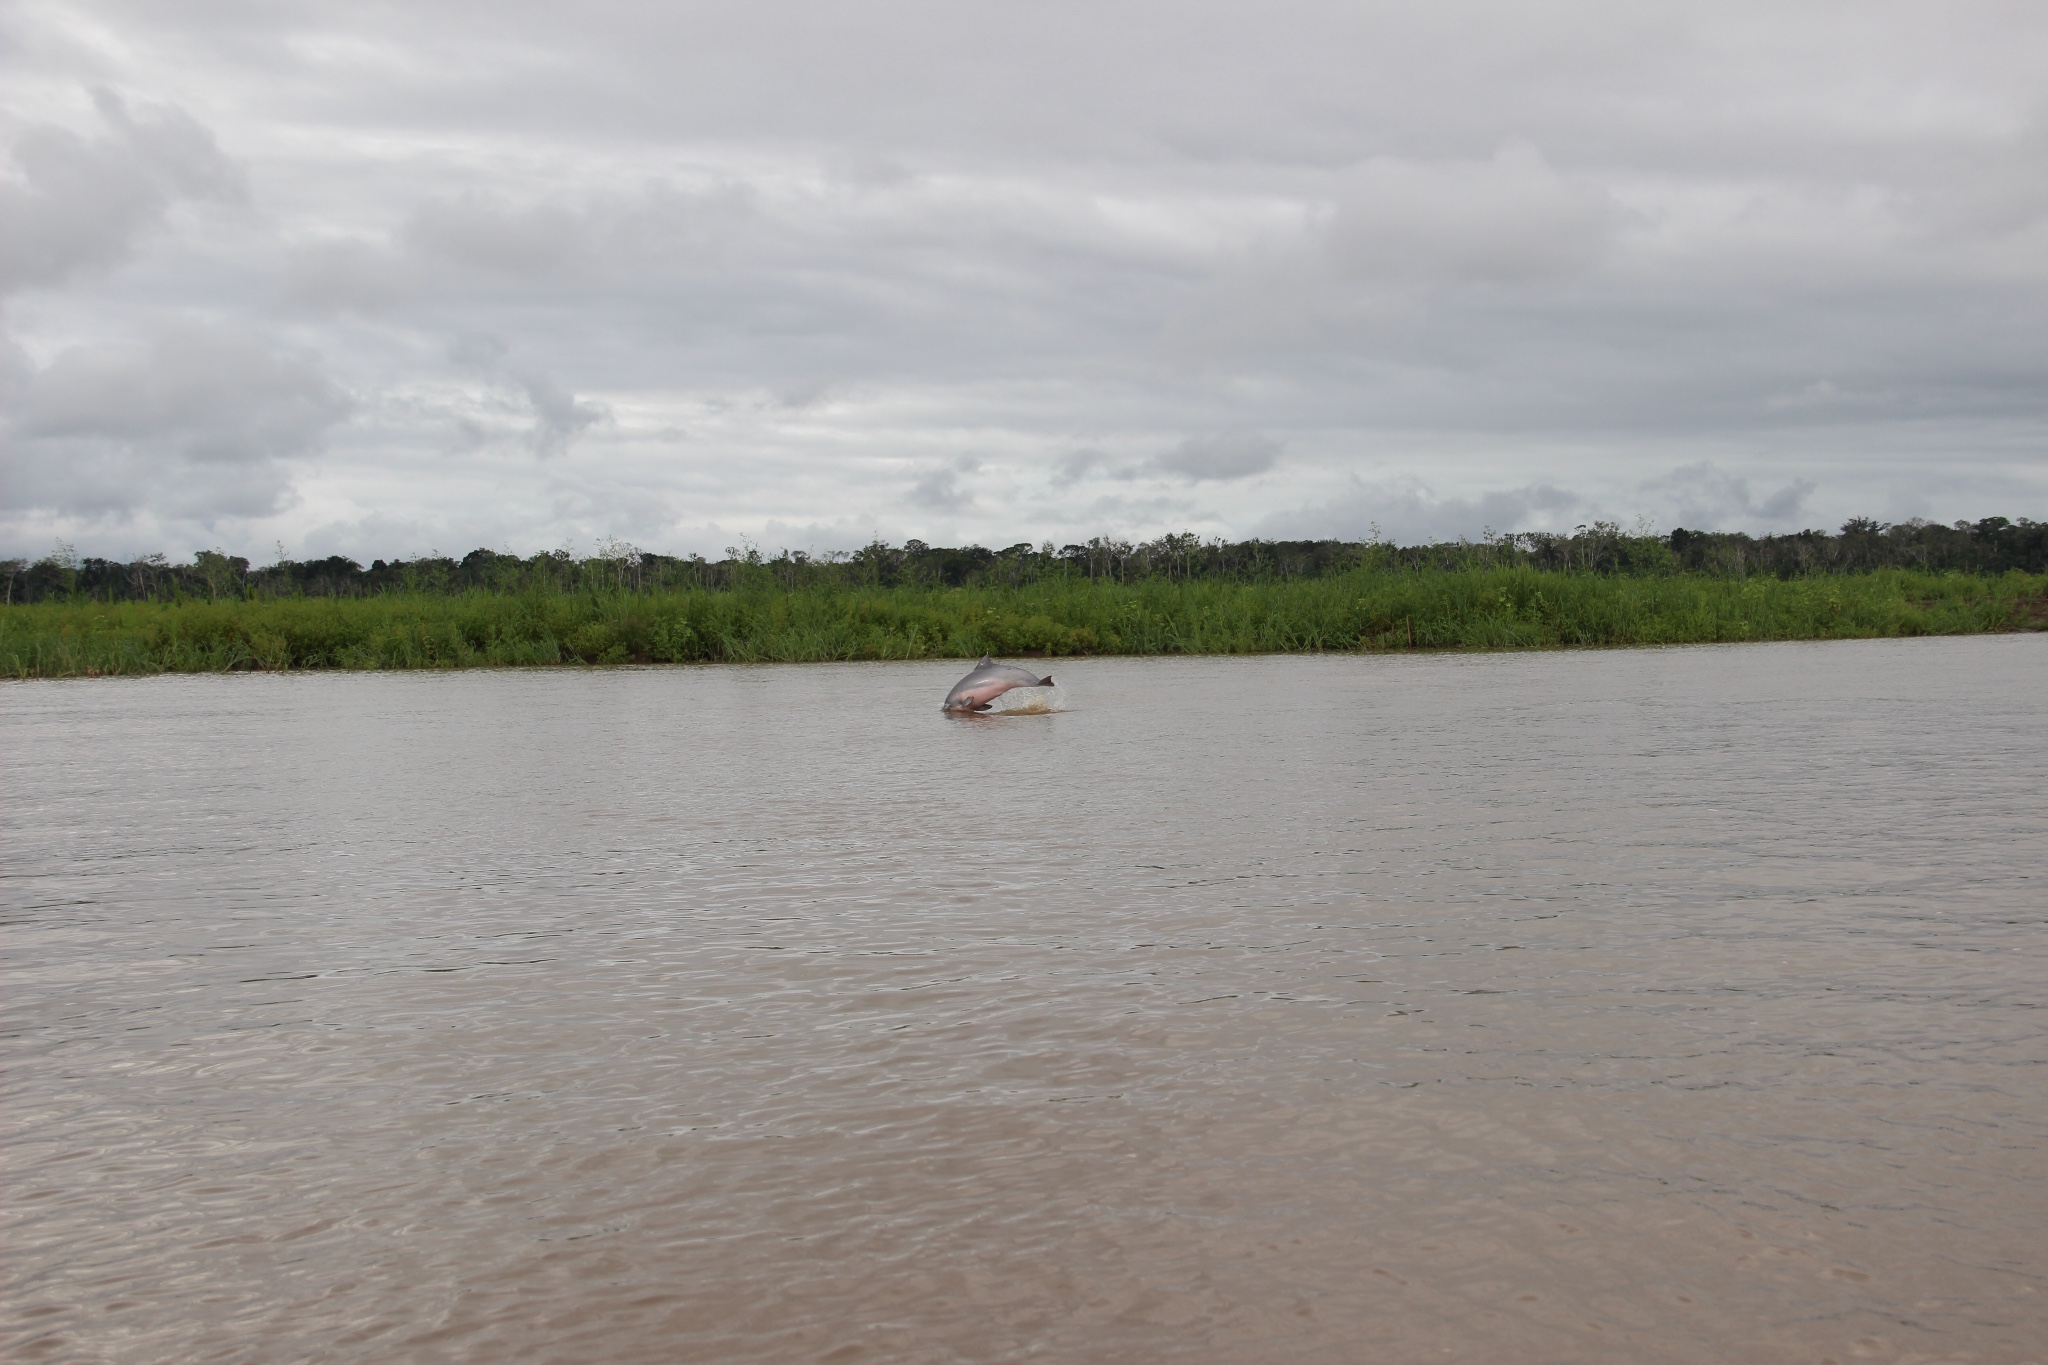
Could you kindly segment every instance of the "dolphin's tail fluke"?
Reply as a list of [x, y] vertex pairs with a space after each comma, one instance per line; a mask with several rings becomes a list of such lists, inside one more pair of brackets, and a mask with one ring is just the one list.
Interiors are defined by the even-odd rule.
[[1049, 674], [1038, 682], [1037, 686], [1054, 686], [1053, 680]]

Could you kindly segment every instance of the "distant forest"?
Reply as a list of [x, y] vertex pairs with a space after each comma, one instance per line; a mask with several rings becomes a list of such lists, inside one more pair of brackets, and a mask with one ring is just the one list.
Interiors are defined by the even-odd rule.
[[1767, 536], [1677, 529], [1666, 535], [1632, 534], [1613, 523], [1597, 523], [1569, 534], [1521, 533], [1414, 546], [1333, 540], [1223, 542], [1182, 532], [1139, 544], [1098, 537], [1084, 544], [936, 547], [917, 540], [818, 555], [732, 548], [719, 560], [655, 554], [612, 540], [586, 556], [560, 550], [523, 557], [480, 548], [458, 559], [441, 555], [362, 564], [341, 556], [252, 567], [247, 558], [203, 550], [181, 565], [160, 554], [125, 563], [61, 552], [33, 562], [2, 559], [8, 605], [53, 601], [149, 601], [543, 593], [927, 587], [1016, 588], [1059, 578], [1117, 582], [1208, 580], [1258, 582], [1314, 579], [1361, 569], [1449, 572], [1509, 568], [1614, 576], [1804, 577], [1902, 569], [1982, 575], [2048, 571], [2048, 522], [1991, 517], [1945, 525], [1916, 519], [1894, 525], [1858, 517], [1834, 533], [1814, 530]]

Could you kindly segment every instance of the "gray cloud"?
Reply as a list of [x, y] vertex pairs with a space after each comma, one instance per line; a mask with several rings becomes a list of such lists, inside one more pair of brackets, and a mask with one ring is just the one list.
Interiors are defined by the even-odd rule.
[[1119, 460], [1092, 446], [1073, 451], [1056, 462], [1047, 482], [1056, 489], [1066, 489], [1089, 479], [1104, 478], [1127, 482], [1151, 479], [1190, 484], [1208, 481], [1227, 482], [1245, 479], [1274, 469], [1284, 448], [1277, 440], [1253, 434], [1225, 433], [1185, 438], [1165, 450], [1143, 460]]
[[983, 468], [980, 460], [970, 456], [962, 455], [940, 463], [920, 476], [913, 485], [907, 500], [911, 505], [943, 512], [956, 512], [969, 508], [974, 502], [974, 493], [963, 481]]
[[[613, 420], [612, 410], [602, 402], [582, 401], [553, 376], [510, 361], [511, 347], [500, 337], [482, 333], [464, 333], [447, 347], [448, 359], [457, 365], [481, 370], [494, 382], [518, 392], [532, 420], [519, 439], [543, 458], [565, 454], [575, 436]], [[456, 417], [461, 446], [473, 449], [487, 445], [501, 433], [470, 416]]]
[[16, 178], [0, 182], [0, 294], [32, 286], [56, 286], [77, 273], [107, 268], [126, 258], [137, 236], [162, 224], [171, 205], [180, 198], [237, 202], [247, 190], [241, 169], [221, 153], [212, 135], [180, 109], [152, 106], [135, 115], [115, 92], [102, 88], [93, 92], [100, 129], [90, 137], [50, 123], [29, 126], [11, 147]]
[[690, 190], [660, 180], [623, 193], [609, 185], [528, 187], [520, 199], [484, 190], [432, 195], [412, 204], [385, 232], [321, 238], [293, 245], [280, 293], [287, 306], [319, 313], [346, 310], [385, 315], [429, 305], [474, 307], [509, 298], [589, 305], [609, 297], [644, 297], [647, 288], [719, 287], [735, 253], [760, 268], [792, 224], [752, 223], [751, 195], [720, 177]]
[[352, 408], [351, 400], [322, 373], [316, 360], [240, 327], [189, 325], [165, 331], [148, 343], [86, 346], [65, 351], [46, 366], [17, 377], [9, 396], [6, 424], [6, 511], [40, 510], [90, 519], [124, 517], [150, 508], [194, 520], [262, 516], [277, 510], [291, 498], [290, 459], [311, 453]]
[[586, 233], [578, 217], [557, 204], [514, 206], [474, 192], [451, 199], [432, 201], [417, 208], [402, 230], [403, 244], [427, 261], [524, 278], [565, 268], [583, 246]]
[[[1640, 513], [1765, 526], [1907, 505], [1934, 516], [2047, 514], [2048, 192], [2047, 19], [2025, 0], [1871, 1], [1856, 19], [1742, 0], [1657, 12], [1609, 0], [1425, 8], [1141, 1], [1074, 13], [911, 0], [891, 7], [708, 5], [499, 5], [488, 46], [460, 7], [61, 0], [0, 13], [0, 110], [22, 134], [0, 188], [0, 276], [18, 287], [0, 372], [15, 447], [171, 452], [180, 469], [205, 468], [191, 421], [166, 406], [125, 417], [121, 435], [21, 436], [59, 356], [168, 332], [194, 317], [300, 357], [357, 403], [318, 461], [271, 456], [271, 486], [110, 480], [93, 498], [45, 493], [0, 528], [31, 549], [109, 499], [138, 521], [239, 508], [257, 548], [321, 532], [544, 546], [620, 533], [652, 548], [717, 548], [772, 526], [930, 528], [990, 542], [1338, 524], [1385, 502], [1418, 533]], [[154, 103], [172, 90], [208, 92], [183, 114]], [[84, 91], [114, 83], [132, 102], [90, 105]]]
[[1674, 469], [1662, 478], [1645, 482], [1642, 487], [1670, 509], [1671, 525], [1706, 530], [1726, 525], [1743, 525], [1772, 530], [1800, 529], [1811, 522], [1805, 520], [1807, 502], [1818, 487], [1810, 480], [1794, 479], [1776, 491], [1759, 497], [1752, 495], [1749, 479], [1726, 472], [1705, 461]]
[[1114, 463], [1106, 453], [1092, 447], [1084, 447], [1068, 454], [1057, 462], [1049, 481], [1055, 488], [1066, 488], [1085, 480], [1098, 471], [1114, 468]]
[[1342, 492], [1323, 503], [1269, 516], [1258, 525], [1258, 534], [1274, 538], [1336, 538], [1355, 540], [1376, 537], [1406, 543], [1478, 538], [1490, 532], [1568, 528], [1574, 520], [1589, 520], [1585, 496], [1544, 482], [1467, 497], [1441, 497], [1419, 480], [1369, 481], [1354, 477]]
[[1186, 439], [1148, 461], [1144, 467], [1194, 482], [1206, 480], [1229, 481], [1245, 479], [1272, 469], [1278, 462], [1282, 448], [1279, 442], [1263, 436], [1240, 434], [1226, 434]]
[[1364, 537], [1375, 533], [1401, 542], [1469, 539], [1512, 530], [1566, 531], [1599, 519], [1664, 529], [1738, 527], [1762, 531], [1792, 530], [1815, 524], [1809, 505], [1818, 485], [1797, 478], [1765, 494], [1753, 493], [1751, 479], [1704, 460], [1670, 469], [1660, 476], [1630, 487], [1572, 488], [1547, 480], [1465, 496], [1444, 496], [1418, 478], [1350, 479], [1341, 491], [1324, 501], [1270, 516], [1258, 525], [1261, 534], [1277, 537]]
[[1567, 180], [1531, 144], [1514, 140], [1485, 160], [1418, 161], [1381, 156], [1360, 163], [1339, 176], [1335, 211], [1329, 226], [1329, 248], [1342, 271], [1367, 275], [1402, 275], [1504, 282], [1530, 281], [1591, 265], [1606, 248], [1621, 216], [1611, 197], [1596, 186]]
[[450, 360], [459, 365], [492, 368], [500, 364], [509, 352], [509, 346], [502, 338], [484, 333], [469, 332], [456, 337], [449, 345], [447, 353]]
[[543, 456], [563, 454], [573, 437], [611, 418], [610, 410], [601, 403], [579, 402], [574, 395], [549, 376], [538, 374], [521, 375], [521, 382], [536, 419], [528, 439], [537, 453]]

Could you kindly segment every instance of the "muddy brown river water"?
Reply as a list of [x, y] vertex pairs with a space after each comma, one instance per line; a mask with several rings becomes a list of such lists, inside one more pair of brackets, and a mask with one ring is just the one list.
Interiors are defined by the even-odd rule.
[[1061, 712], [985, 719], [937, 712], [958, 663], [156, 679], [0, 685], [5, 978], [0, 1354], [20, 1362], [1630, 1362], [2048, 1361], [2048, 636], [1482, 656], [1056, 661]]

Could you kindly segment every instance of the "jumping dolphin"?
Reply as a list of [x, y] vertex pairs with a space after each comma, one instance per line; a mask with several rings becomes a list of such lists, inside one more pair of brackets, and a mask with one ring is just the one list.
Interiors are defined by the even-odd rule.
[[989, 711], [994, 699], [1013, 688], [1054, 685], [1050, 676], [1041, 679], [1018, 667], [995, 662], [985, 654], [973, 669], [952, 688], [942, 705], [942, 709], [949, 711]]

